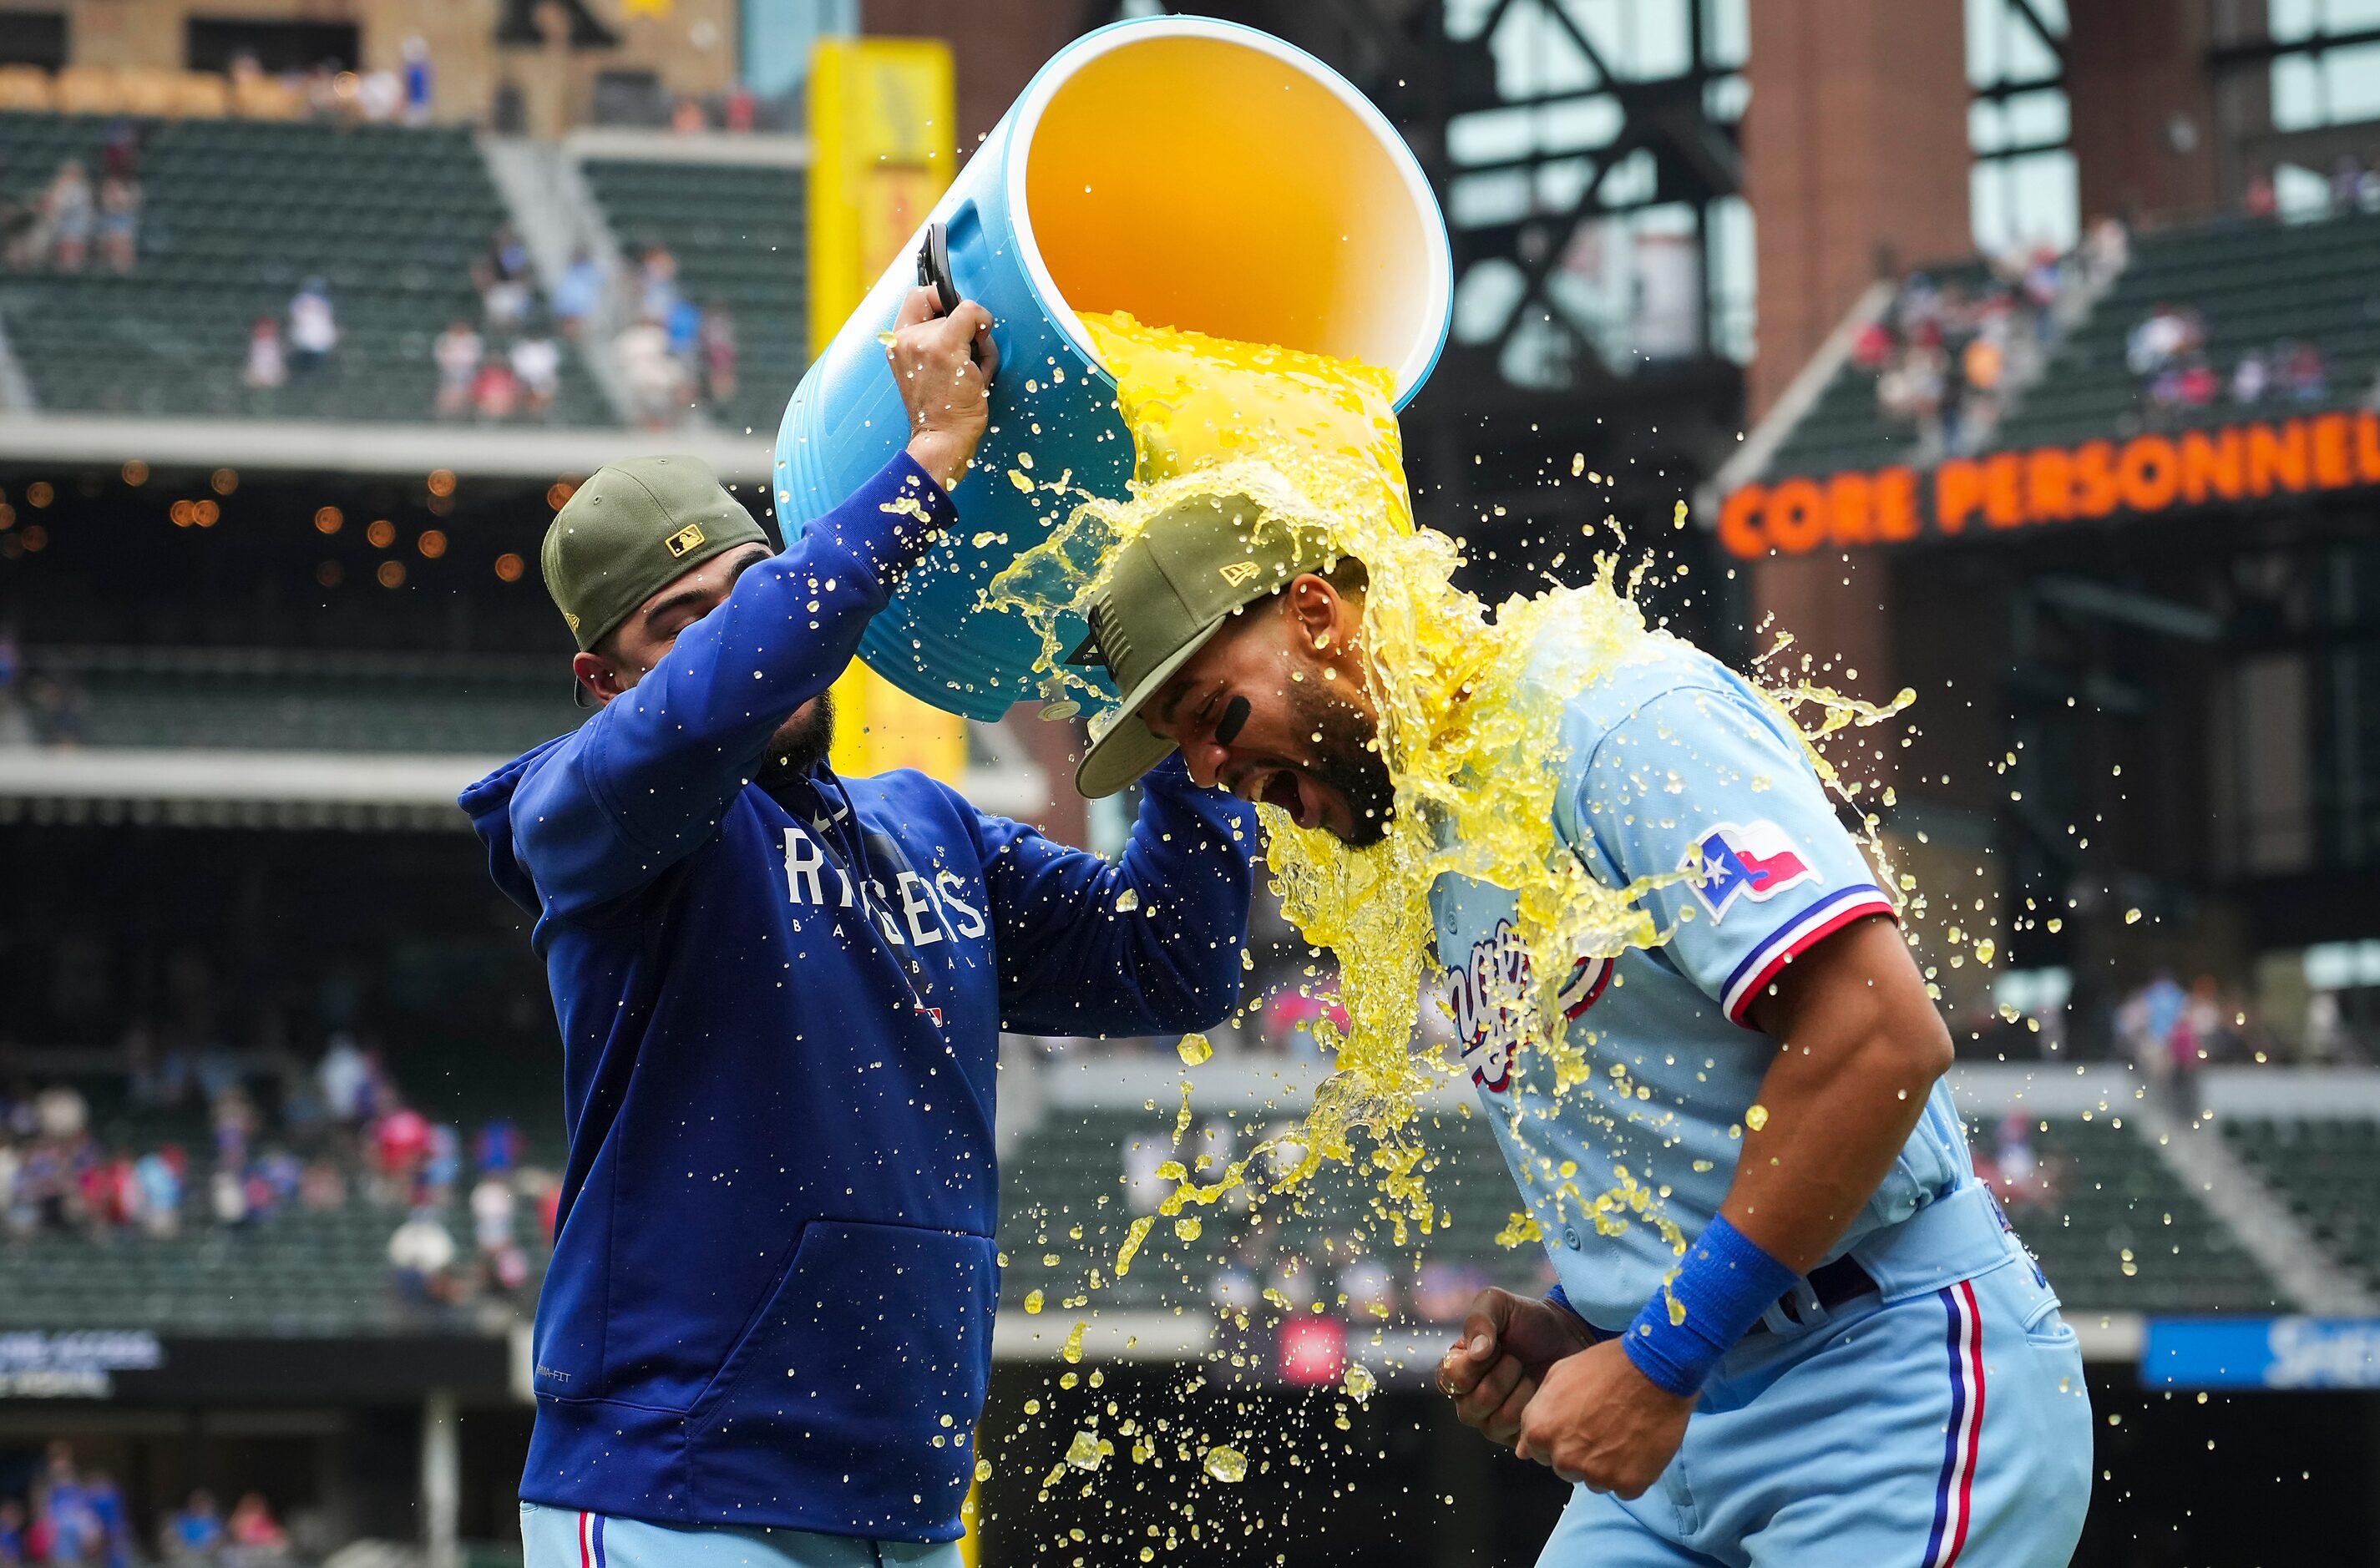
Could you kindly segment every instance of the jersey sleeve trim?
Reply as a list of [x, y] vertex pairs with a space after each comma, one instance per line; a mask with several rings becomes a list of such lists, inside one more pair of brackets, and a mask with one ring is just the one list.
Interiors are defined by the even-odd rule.
[[1871, 883], [1845, 887], [1814, 903], [1753, 950], [1730, 976], [1720, 998], [1728, 1017], [1740, 1026], [1752, 1027], [1746, 1014], [1751, 1001], [1764, 991], [1791, 960], [1849, 923], [1876, 913], [1898, 920], [1898, 912], [1881, 889]]

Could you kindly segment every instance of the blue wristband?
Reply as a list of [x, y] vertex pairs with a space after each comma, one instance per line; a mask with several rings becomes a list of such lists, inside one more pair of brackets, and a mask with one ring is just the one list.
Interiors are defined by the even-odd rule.
[[[1638, 1314], [1624, 1336], [1625, 1354], [1648, 1380], [1674, 1394], [1687, 1398], [1697, 1392], [1720, 1359], [1777, 1300], [1796, 1284], [1800, 1277], [1742, 1234], [1723, 1216], [1717, 1216], [1693, 1245], [1672, 1276]], [[1673, 1321], [1671, 1300], [1683, 1308], [1682, 1321]]]

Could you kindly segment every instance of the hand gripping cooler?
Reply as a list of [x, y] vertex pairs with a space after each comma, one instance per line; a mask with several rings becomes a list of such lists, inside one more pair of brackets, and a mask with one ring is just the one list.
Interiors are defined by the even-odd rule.
[[[1123, 21], [1085, 35], [1051, 57], [961, 171], [926, 221], [941, 225], [953, 282], [992, 311], [1002, 366], [977, 467], [954, 492], [962, 522], [907, 577], [867, 634], [861, 655], [883, 676], [928, 703], [990, 721], [1037, 690], [1030, 672], [1040, 644], [1020, 615], [977, 609], [980, 590], [1076, 504], [1050, 480], [1112, 499], [1124, 495], [1133, 467], [1132, 443], [1077, 311], [1125, 310], [1146, 322], [1364, 360], [1394, 371], [1402, 408], [1436, 364], [1451, 322], [1451, 264], [1444, 223], [1420, 165], [1385, 118], [1352, 85], [1313, 56], [1258, 30], [1205, 18], [1162, 17]], [[907, 440], [906, 418], [879, 339], [916, 280], [921, 230], [801, 380], [780, 426], [773, 474], [777, 515], [788, 537], [850, 494]]]

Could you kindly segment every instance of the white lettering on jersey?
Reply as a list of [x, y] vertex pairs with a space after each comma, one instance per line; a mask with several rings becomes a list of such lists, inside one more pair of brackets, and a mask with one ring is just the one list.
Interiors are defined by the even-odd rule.
[[[911, 941], [919, 947], [939, 942], [944, 940], [939, 913], [932, 901], [929, 885], [923, 877], [913, 871], [902, 871], [897, 879], [904, 918], [906, 921]], [[918, 918], [921, 912], [929, 917], [922, 926]]]
[[826, 863], [822, 848], [797, 828], [788, 827], [783, 831], [789, 899], [793, 904], [815, 906], [823, 902], [820, 872]]
[[971, 939], [985, 936], [987, 928], [981, 911], [960, 896], [966, 889], [966, 881], [949, 869], [939, 870], [936, 880], [939, 894], [947, 908], [957, 912], [956, 929], [959, 935]]
[[[953, 930], [943, 901], [959, 913], [956, 933], [972, 938], [982, 937], [987, 928], [979, 910], [956, 894], [966, 884], [946, 869], [941, 872], [941, 890], [915, 871], [903, 871], [898, 875], [899, 908], [895, 914], [894, 900], [881, 882], [867, 882], [861, 906], [892, 945], [922, 947], [944, 941]], [[796, 906], [818, 906], [830, 902], [822, 872], [832, 870], [840, 882], [838, 907], [852, 908], [855, 902], [856, 881], [842, 868], [830, 866], [820, 841], [794, 826], [784, 830], [784, 853], [789, 901]]]

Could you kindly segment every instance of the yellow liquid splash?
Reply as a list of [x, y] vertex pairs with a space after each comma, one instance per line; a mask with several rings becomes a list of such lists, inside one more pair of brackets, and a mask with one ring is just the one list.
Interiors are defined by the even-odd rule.
[[[1367, 568], [1362, 650], [1397, 807], [1384, 842], [1360, 851], [1260, 805], [1274, 892], [1305, 941], [1334, 954], [1346, 1027], [1316, 1022], [1313, 1038], [1335, 1064], [1296, 1131], [1261, 1142], [1205, 1183], [1177, 1158], [1157, 1168], [1172, 1190], [1130, 1227], [1112, 1265], [1123, 1276], [1158, 1218], [1172, 1218], [1184, 1240], [1199, 1235], [1198, 1210], [1243, 1188], [1255, 1202], [1298, 1194], [1327, 1163], [1359, 1172], [1368, 1191], [1361, 1211], [1332, 1218], [1403, 1250], [1438, 1228], [1439, 1212], [1426, 1191], [1422, 1096], [1455, 1064], [1414, 1051], [1424, 990], [1434, 990], [1432, 884], [1451, 872], [1512, 891], [1531, 979], [1509, 1010], [1521, 1020], [1513, 1058], [1542, 1052], [1565, 1116], [1609, 1129], [1627, 1117], [1634, 1086], [1622, 1075], [1598, 1084], [1587, 1058], [1593, 1036], [1573, 1043], [1553, 994], [1576, 960], [1665, 942], [1642, 906], [1643, 894], [1685, 871], [1611, 888], [1597, 882], [1557, 840], [1550, 821], [1563, 757], [1540, 716], [1607, 672], [1674, 645], [1631, 597], [1649, 561], [1621, 581], [1615, 555], [1597, 555], [1584, 586], [1557, 586], [1489, 608], [1452, 582], [1462, 560], [1455, 540], [1413, 523], [1390, 373], [1366, 365], [1142, 323], [1118, 313], [1085, 317], [1135, 443], [1135, 478], [1126, 499], [1087, 498], [987, 589], [986, 604], [1020, 612], [1040, 631], [1042, 695], [1062, 712], [1106, 707], [1111, 695], [1061, 660], [1111, 552], [1175, 504], [1199, 494], [1250, 493], [1267, 514], [1258, 526], [1315, 530]], [[1597, 1176], [1540, 1159], [1531, 1174], [1601, 1234], [1647, 1223], [1682, 1255], [1687, 1243], [1653, 1190], [1623, 1168]], [[1814, 741], [1845, 725], [1873, 723], [1893, 712], [1806, 685], [1772, 699], [1779, 710], [1815, 704], [1815, 730], [1799, 730], [1821, 778], [1851, 798]], [[1207, 1457], [1209, 1477], [1234, 1482], [1246, 1473], [1239, 1450], [1218, 1446]], [[1536, 1222], [1521, 1214], [1498, 1240], [1515, 1246], [1536, 1239]], [[1205, 1061], [1208, 1042], [1194, 1036], [1180, 1048], [1185, 1067]], [[1371, 1375], [1355, 1368], [1345, 1388], [1360, 1403]], [[1191, 1118], [1186, 1082], [1175, 1142]]]

